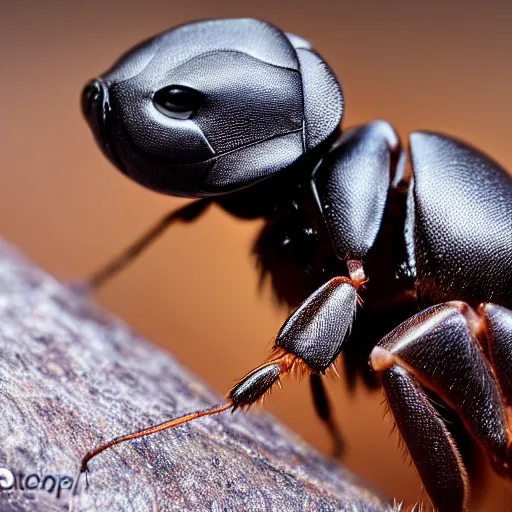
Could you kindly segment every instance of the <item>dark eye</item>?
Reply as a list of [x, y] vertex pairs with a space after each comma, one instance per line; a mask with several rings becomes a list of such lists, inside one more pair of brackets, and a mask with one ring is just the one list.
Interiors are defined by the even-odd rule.
[[158, 90], [153, 97], [153, 102], [156, 108], [163, 114], [169, 117], [177, 119], [187, 119], [201, 106], [204, 97], [201, 93], [193, 89], [183, 86], [175, 85], [171, 85]]

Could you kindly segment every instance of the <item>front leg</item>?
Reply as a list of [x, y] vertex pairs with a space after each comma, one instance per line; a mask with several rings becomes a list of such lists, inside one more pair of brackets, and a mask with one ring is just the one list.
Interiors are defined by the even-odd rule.
[[324, 374], [341, 352], [343, 345], [349, 334], [356, 310], [358, 298], [356, 287], [348, 277], [335, 277], [323, 285], [306, 300], [285, 322], [276, 338], [272, 352], [266, 360], [245, 376], [229, 391], [226, 403], [203, 411], [192, 413], [146, 429], [114, 439], [88, 452], [82, 460], [81, 471], [86, 471], [89, 461], [105, 450], [122, 442], [145, 436], [174, 427], [202, 416], [214, 414], [230, 409], [234, 410], [238, 408], [244, 409], [261, 400], [284, 375], [297, 373]]

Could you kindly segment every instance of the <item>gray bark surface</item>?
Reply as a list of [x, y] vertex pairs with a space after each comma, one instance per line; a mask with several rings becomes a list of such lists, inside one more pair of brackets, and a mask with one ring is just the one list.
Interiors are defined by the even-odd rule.
[[85, 489], [85, 479], [81, 477], [76, 496], [69, 489], [77, 475], [80, 459], [88, 450], [114, 437], [223, 401], [195, 376], [179, 366], [173, 358], [141, 338], [124, 323], [73, 292], [37, 268], [4, 242], [0, 242], [0, 511], [186, 511], [347, 511], [362, 512], [389, 510], [387, 502], [340, 465], [322, 456], [267, 414], [226, 413], [202, 419], [141, 439], [124, 443], [101, 454], [89, 463], [89, 488]]

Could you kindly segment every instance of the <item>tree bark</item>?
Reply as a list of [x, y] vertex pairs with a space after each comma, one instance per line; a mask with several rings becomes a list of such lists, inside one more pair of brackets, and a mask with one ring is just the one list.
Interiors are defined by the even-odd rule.
[[27, 261], [4, 242], [0, 242], [0, 490], [0, 510], [5, 511], [178, 511], [314, 511], [347, 510], [359, 512], [389, 510], [389, 504], [341, 466], [319, 454], [267, 414], [226, 413], [201, 419], [139, 440], [124, 443], [99, 455], [89, 463], [89, 488], [82, 477], [74, 495], [71, 489], [76, 482], [81, 457], [90, 449], [113, 437], [218, 403], [223, 401], [195, 376], [178, 365], [170, 355], [161, 351], [137, 335], [124, 323], [64, 286]]

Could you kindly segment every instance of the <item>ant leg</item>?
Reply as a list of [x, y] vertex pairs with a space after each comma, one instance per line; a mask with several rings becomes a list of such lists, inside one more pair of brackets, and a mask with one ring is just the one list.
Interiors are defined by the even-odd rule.
[[167, 229], [171, 225], [177, 222], [191, 222], [197, 219], [206, 209], [211, 203], [209, 199], [201, 199], [169, 213], [165, 216], [118, 256], [90, 276], [80, 287], [88, 291], [95, 291], [126, 267]]
[[332, 414], [329, 400], [321, 375], [313, 372], [310, 376], [310, 383], [312, 395], [316, 413], [325, 424], [332, 440], [332, 456], [338, 458], [344, 453], [344, 440]]
[[455, 512], [465, 510], [469, 491], [469, 483], [462, 459], [453, 439], [439, 415], [416, 379], [400, 366], [394, 365], [381, 374], [385, 397], [394, 417], [398, 429], [430, 498], [436, 509], [442, 512]]
[[[512, 357], [509, 351], [506, 357], [498, 353], [509, 350], [512, 333], [510, 311], [491, 305], [484, 306], [485, 318], [463, 302], [450, 302], [428, 308], [403, 323], [388, 335], [373, 349], [370, 360], [373, 369], [381, 373], [385, 394], [399, 430], [430, 498], [438, 510], [465, 511], [468, 484], [462, 460], [453, 440], [442, 420], [430, 403], [424, 389], [429, 389], [458, 414], [467, 429], [484, 448], [495, 470], [511, 477], [511, 461], [510, 416], [505, 407], [503, 392], [508, 381], [500, 373], [507, 375], [504, 366], [492, 368], [493, 359], [505, 363]], [[491, 362], [487, 361], [483, 347], [486, 340], [490, 340]]]
[[105, 450], [122, 442], [165, 430], [206, 415], [216, 414], [229, 409], [245, 409], [263, 398], [280, 379], [284, 375], [298, 371], [305, 373], [324, 373], [338, 356], [349, 333], [357, 306], [357, 294], [355, 286], [348, 277], [335, 277], [316, 290], [285, 322], [276, 338], [273, 351], [264, 362], [246, 375], [229, 391], [225, 403], [206, 410], [189, 414], [141, 431], [119, 437], [88, 452], [82, 460], [80, 472], [85, 472], [91, 459]]

